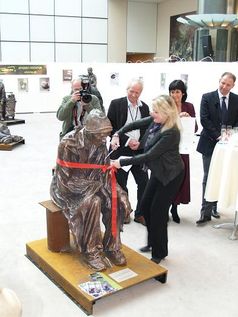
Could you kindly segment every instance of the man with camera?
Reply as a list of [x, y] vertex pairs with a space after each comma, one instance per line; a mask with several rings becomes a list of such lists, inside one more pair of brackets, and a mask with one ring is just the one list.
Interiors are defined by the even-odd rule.
[[103, 112], [103, 110], [98, 99], [95, 95], [90, 94], [88, 90], [88, 82], [84, 82], [82, 78], [78, 78], [73, 80], [71, 86], [71, 94], [64, 97], [56, 115], [59, 120], [63, 122], [62, 126], [62, 130], [60, 133], [60, 139], [69, 132], [73, 130], [77, 126], [84, 125], [84, 123], [88, 114], [93, 109], [98, 109]]

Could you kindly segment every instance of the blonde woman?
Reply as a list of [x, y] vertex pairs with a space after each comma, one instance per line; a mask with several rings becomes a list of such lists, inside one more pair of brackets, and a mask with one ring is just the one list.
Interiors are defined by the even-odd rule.
[[143, 127], [147, 128], [146, 132], [139, 146], [143, 147], [143, 153], [129, 158], [125, 158], [111, 161], [111, 165], [117, 168], [128, 165], [136, 164], [140, 164], [151, 170], [151, 175], [142, 198], [141, 207], [146, 224], [148, 234], [146, 246], [140, 249], [141, 252], [152, 252], [152, 256], [151, 260], [158, 263], [168, 255], [168, 239], [167, 230], [168, 214], [169, 208], [176, 194], [179, 189], [184, 176], [184, 167], [183, 162], [179, 153], [180, 131], [179, 126], [179, 118], [177, 108], [172, 97], [166, 95], [162, 95], [152, 100], [152, 110], [149, 117], [135, 121], [125, 126], [115, 133], [111, 142], [112, 148], [117, 148], [119, 145], [119, 137], [122, 133]]

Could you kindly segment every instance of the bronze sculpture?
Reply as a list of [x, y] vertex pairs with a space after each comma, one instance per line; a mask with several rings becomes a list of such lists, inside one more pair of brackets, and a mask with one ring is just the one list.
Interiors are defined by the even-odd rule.
[[[75, 244], [83, 256], [85, 261], [89, 267], [97, 271], [105, 270], [110, 262], [116, 265], [126, 265], [126, 259], [121, 250], [121, 246], [120, 233], [125, 216], [130, 212], [131, 208], [127, 195], [116, 182], [114, 171], [109, 165], [110, 161], [106, 144], [106, 139], [110, 134], [112, 129], [110, 121], [103, 113], [98, 110], [92, 110], [88, 116], [84, 127], [76, 127], [76, 129], [68, 133], [61, 141], [58, 148], [58, 152], [57, 165], [53, 177], [50, 191], [53, 202], [61, 208], [66, 218], [68, 219], [69, 227], [73, 235]], [[100, 227], [100, 216], [102, 212], [102, 221], [105, 227], [105, 232], [103, 238]]]
[[5, 120], [6, 108], [6, 95], [4, 83], [1, 80], [0, 82], [0, 119], [1, 121]]
[[8, 127], [5, 123], [1, 123], [0, 121], [0, 143], [7, 144], [13, 143], [14, 142], [18, 142], [24, 139], [23, 138], [23, 137], [15, 135], [11, 135], [10, 131]]

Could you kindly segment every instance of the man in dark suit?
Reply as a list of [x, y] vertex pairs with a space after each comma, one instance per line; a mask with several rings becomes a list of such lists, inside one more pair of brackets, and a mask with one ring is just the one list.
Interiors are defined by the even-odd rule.
[[217, 90], [212, 92], [206, 93], [202, 97], [200, 108], [200, 119], [203, 129], [201, 133], [197, 148], [197, 151], [202, 154], [204, 175], [203, 178], [202, 188], [203, 190], [202, 194], [203, 196], [202, 200], [201, 217], [196, 223], [200, 225], [204, 224], [211, 220], [211, 215], [218, 219], [220, 216], [216, 209], [216, 203], [206, 201], [204, 197], [209, 168], [212, 155], [216, 144], [221, 139], [221, 127], [222, 125], [238, 126], [238, 95], [237, 95], [229, 91], [234, 87], [236, 79], [235, 75], [229, 72], [224, 72], [219, 81], [219, 86]]
[[[112, 100], [110, 104], [107, 116], [111, 122], [113, 128], [112, 135], [126, 124], [137, 120], [149, 116], [149, 106], [143, 102], [139, 100], [139, 98], [143, 89], [143, 81], [140, 79], [132, 79], [127, 88], [127, 96], [117, 99]], [[145, 132], [144, 128], [120, 135], [120, 147], [111, 154], [111, 159], [116, 159], [122, 156], [134, 156], [143, 152], [139, 149], [140, 141]], [[133, 165], [130, 169], [137, 185], [137, 203], [134, 220], [145, 225], [145, 222], [142, 213], [144, 212], [140, 208], [140, 202], [148, 180], [148, 172], [143, 170], [143, 166], [139, 165]], [[127, 182], [129, 173], [122, 169], [119, 169], [116, 175], [118, 184], [128, 193]], [[126, 219], [126, 223], [130, 223], [130, 219]]]

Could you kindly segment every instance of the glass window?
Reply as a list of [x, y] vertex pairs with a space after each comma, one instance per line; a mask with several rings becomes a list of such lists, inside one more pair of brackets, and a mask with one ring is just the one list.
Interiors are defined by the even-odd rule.
[[30, 25], [31, 41], [45, 41], [54, 42], [54, 19], [53, 17], [45, 16], [31, 16], [30, 21]]
[[1, 12], [16, 13], [24, 13], [28, 14], [29, 13], [28, 8], [28, 0], [0, 0], [0, 4]]
[[107, 21], [108, 20], [104, 19], [82, 18], [82, 25], [83, 37], [82, 41], [84, 42], [91, 43], [107, 43]]
[[83, 16], [94, 17], [101, 17], [106, 18], [108, 17], [107, 0], [83, 0], [82, 5], [83, 3], [82, 10], [83, 11], [82, 14]]
[[[54, 0], [30, 0], [30, 14], [42, 14], [53, 15], [54, 13]], [[19, 2], [21, 2], [20, 0]]]
[[29, 41], [29, 19], [28, 15], [23, 15], [7, 14], [3, 14], [2, 13], [0, 22], [1, 24], [1, 40], [18, 41]]
[[31, 43], [31, 62], [54, 62], [54, 43]]
[[56, 62], [77, 62], [81, 62], [81, 44], [70, 44], [56, 43]]
[[107, 45], [99, 45], [87, 44], [83, 44], [82, 47], [82, 62], [107, 62]]
[[62, 0], [58, 0], [56, 1], [55, 2], [55, 15], [72, 16], [81, 16], [81, 0], [66, 0], [68, 1]]
[[1, 42], [2, 60], [5, 63], [24, 63], [27, 61], [29, 61], [29, 43], [13, 42]]
[[56, 17], [55, 20], [55, 41], [58, 42], [81, 42], [81, 18], [65, 17]]

